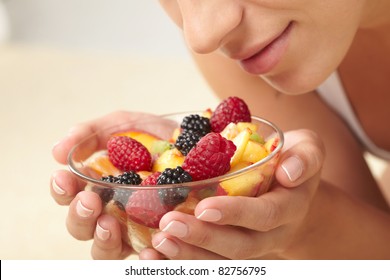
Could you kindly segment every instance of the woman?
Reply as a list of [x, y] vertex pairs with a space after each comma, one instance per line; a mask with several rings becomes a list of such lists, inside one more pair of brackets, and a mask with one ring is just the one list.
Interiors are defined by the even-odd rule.
[[[386, 0], [275, 1], [261, 0], [159, 0], [163, 7], [175, 23], [183, 30], [183, 34], [197, 64], [216, 94], [222, 98], [235, 95], [244, 99], [252, 109], [253, 114], [261, 115], [279, 125], [286, 132], [286, 146], [276, 175], [279, 183], [268, 193], [258, 198], [220, 197], [206, 199], [199, 203], [193, 216], [175, 212], [167, 213], [160, 222], [161, 232], [152, 237], [154, 249], [147, 249], [140, 254], [140, 259], [160, 259], [160, 253], [171, 259], [210, 259], [221, 258], [238, 259], [261, 258], [325, 259], [358, 258], [369, 259], [390, 258], [389, 238], [390, 228], [389, 208], [362, 155], [368, 150], [390, 160], [390, 131], [382, 122], [390, 118], [388, 107], [390, 82], [387, 75], [390, 71], [390, 2]], [[67, 223], [70, 232], [76, 239], [94, 239], [91, 255], [95, 258], [123, 258], [132, 251], [120, 242], [119, 226], [110, 216], [101, 215], [100, 201], [96, 195], [79, 191], [76, 179], [63, 170], [53, 174], [52, 193], [57, 202], [70, 205]], [[117, 118], [138, 118], [135, 114], [119, 112], [76, 127], [72, 134], [61, 141], [53, 150], [54, 157], [64, 164], [66, 154], [72, 144], [99, 125], [105, 125]]]

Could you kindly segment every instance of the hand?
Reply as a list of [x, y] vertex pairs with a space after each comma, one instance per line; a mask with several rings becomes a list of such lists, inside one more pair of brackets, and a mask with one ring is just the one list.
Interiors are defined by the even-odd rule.
[[[132, 248], [122, 242], [120, 226], [116, 219], [108, 215], [102, 214], [102, 204], [100, 198], [96, 193], [83, 191], [85, 183], [68, 171], [64, 170], [59, 170], [53, 173], [50, 186], [51, 194], [57, 203], [61, 205], [69, 205], [69, 210], [66, 222], [67, 228], [71, 235], [79, 240], [83, 240], [94, 239], [91, 252], [93, 258], [98, 259], [121, 259], [126, 257], [132, 253]], [[71, 148], [81, 140], [98, 130], [108, 127], [127, 122], [135, 122], [134, 129], [138, 120], [144, 120], [147, 118], [157, 119], [153, 122], [153, 130], [160, 134], [159, 128], [163, 129], [167, 123], [163, 122], [158, 116], [142, 113], [131, 113], [122, 111], [118, 111], [95, 120], [80, 124], [72, 128], [67, 136], [54, 146], [52, 153], [54, 157], [60, 164], [67, 164], [67, 156]], [[106, 142], [103, 135], [103, 138], [95, 140], [98, 147], [104, 147]]]
[[202, 200], [195, 209], [195, 216], [173, 211], [166, 214], [160, 221], [161, 232], [154, 235], [152, 243], [156, 251], [149, 249], [139, 255], [141, 259], [160, 259], [157, 251], [172, 259], [235, 259], [284, 258], [288, 257], [297, 250], [294, 246], [305, 236], [305, 219], [309, 211], [311, 202], [320, 181], [320, 174], [325, 154], [323, 144], [315, 134], [306, 130], [297, 130], [285, 134], [285, 145], [276, 174], [277, 182], [268, 193], [255, 198], [226, 196], [213, 197]]

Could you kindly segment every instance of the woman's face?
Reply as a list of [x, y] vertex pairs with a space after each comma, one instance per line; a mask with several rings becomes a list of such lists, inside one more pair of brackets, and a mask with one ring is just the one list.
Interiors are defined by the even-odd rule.
[[325, 1], [315, 0], [159, 0], [162, 6], [177, 25], [182, 28], [185, 39], [188, 45], [194, 52], [202, 54], [211, 53], [217, 51], [238, 63], [247, 72], [261, 77], [274, 87], [282, 92], [294, 94], [307, 92], [316, 88], [330, 73], [336, 69], [346, 53], [361, 22], [366, 0], [329, 0]]

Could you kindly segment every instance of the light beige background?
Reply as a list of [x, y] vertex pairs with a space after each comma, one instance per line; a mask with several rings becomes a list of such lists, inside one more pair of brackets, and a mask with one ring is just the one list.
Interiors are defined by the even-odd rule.
[[[65, 225], [67, 207], [56, 205], [49, 195], [49, 175], [60, 166], [51, 158], [51, 146], [64, 136], [72, 125], [120, 109], [164, 113], [181, 110], [195, 110], [217, 106], [217, 101], [190, 61], [177, 30], [156, 5], [157, 1], [117, 1], [115, 6], [108, 0], [67, 0], [38, 0], [32, 1], [14, 0], [5, 2], [10, 22], [10, 38], [0, 46], [0, 167], [1, 181], [0, 210], [2, 214], [0, 233], [0, 259], [90, 259], [90, 242], [77, 241], [68, 234]], [[377, 175], [381, 172], [382, 165], [377, 161], [373, 161]]]
[[[215, 106], [217, 102], [188, 58], [176, 29], [161, 12], [160, 18], [153, 13], [154, 27], [141, 27], [146, 21], [137, 26], [145, 31], [120, 42], [120, 30], [116, 30], [118, 38], [104, 44], [99, 42], [93, 34], [89, 38], [86, 30], [93, 30], [79, 22], [85, 37], [78, 45], [81, 34], [75, 34], [75, 38], [66, 33], [65, 40], [42, 23], [34, 21], [34, 15], [18, 6], [16, 0], [6, 2], [10, 9], [9, 14], [18, 36], [12, 34], [9, 41], [0, 46], [0, 142], [1, 156], [0, 167], [1, 181], [0, 210], [2, 214], [0, 233], [0, 259], [90, 259], [90, 242], [77, 241], [68, 234], [65, 225], [67, 207], [56, 205], [49, 193], [49, 182], [51, 173], [58, 168], [63, 168], [51, 158], [51, 146], [68, 132], [72, 125], [119, 109], [150, 112], [158, 114], [185, 110], [196, 110]], [[54, 16], [43, 12], [50, 12], [48, 1], [34, 1], [35, 5], [43, 4], [41, 11], [37, 7], [29, 7], [43, 18], [54, 21]], [[111, 1], [98, 1], [90, 19], [101, 25], [96, 27], [102, 29], [103, 24], [96, 17], [104, 15], [103, 4]], [[143, 38], [159, 32], [165, 32], [168, 42], [159, 44]], [[136, 1], [146, 5], [136, 5], [139, 13], [145, 13], [145, 9], [153, 9], [157, 1]], [[59, 22], [53, 22], [59, 31], [64, 32]], [[123, 36], [130, 36], [129, 32], [123, 27]], [[91, 7], [82, 2], [82, 8]], [[132, 10], [129, 14], [136, 14], [137, 10]], [[111, 32], [107, 26], [106, 35]], [[112, 23], [111, 29], [118, 28]], [[117, 7], [113, 10], [118, 11], [122, 7]], [[179, 45], [173, 48], [174, 41]], [[125, 48], [132, 43], [131, 49]], [[30, 18], [30, 24], [24, 21]], [[128, 26], [130, 30], [136, 26]]]

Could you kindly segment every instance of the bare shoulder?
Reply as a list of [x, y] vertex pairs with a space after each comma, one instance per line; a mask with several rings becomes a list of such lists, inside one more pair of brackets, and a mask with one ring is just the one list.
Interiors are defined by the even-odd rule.
[[390, 165], [388, 164], [383, 172], [381, 177], [380, 180], [380, 184], [382, 191], [384, 194], [387, 200], [389, 207], [390, 205]]

